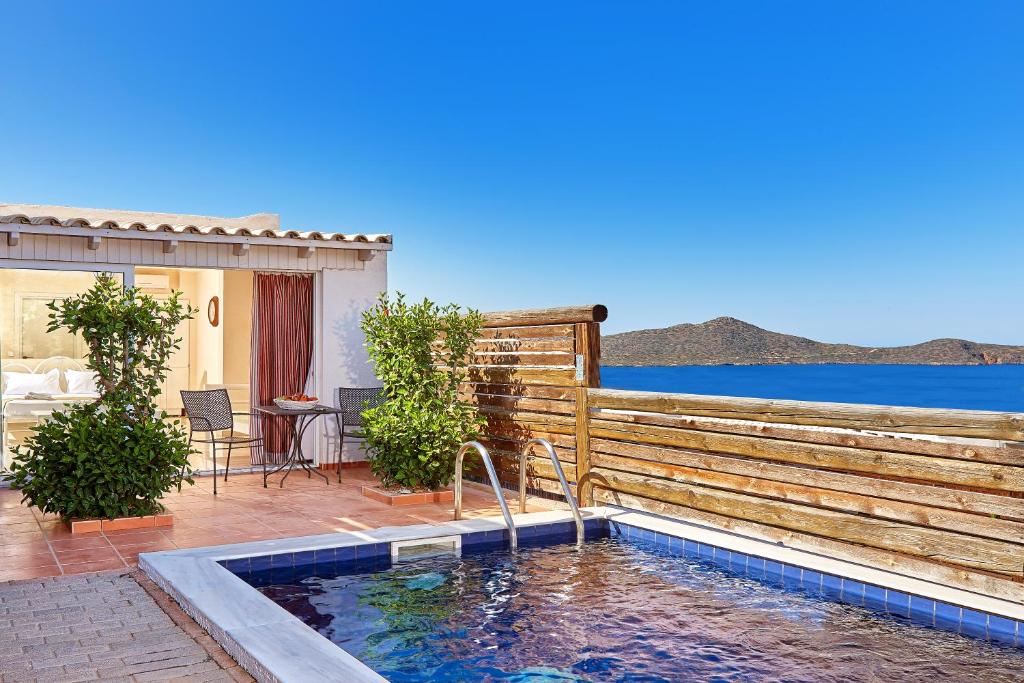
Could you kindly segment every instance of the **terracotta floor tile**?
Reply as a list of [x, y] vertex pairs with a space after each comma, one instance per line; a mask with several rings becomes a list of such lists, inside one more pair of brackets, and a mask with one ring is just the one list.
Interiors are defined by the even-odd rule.
[[106, 537], [99, 533], [96, 533], [50, 540], [51, 546], [58, 552], [94, 548], [110, 548], [111, 546]]
[[21, 569], [34, 567], [57, 566], [58, 564], [57, 560], [51, 552], [30, 554], [4, 558], [0, 563], [4, 571], [5, 569]]
[[104, 560], [66, 565], [62, 565], [63, 574], [77, 574], [125, 568], [129, 566], [119, 558], [112, 560]]
[[29, 579], [41, 578], [61, 575], [62, 571], [58, 566], [45, 566], [43, 567], [37, 567], [18, 569], [8, 569], [0, 566], [0, 581], [28, 580]]
[[111, 547], [104, 548], [94, 548], [78, 549], [67, 551], [56, 551], [56, 557], [60, 564], [64, 566], [86, 562], [92, 562], [117, 559], [119, 554]]
[[[3, 577], [4, 558], [30, 557], [24, 563], [44, 562], [51, 544], [66, 572], [96, 571], [135, 563], [139, 553], [186, 547], [197, 547], [390, 526], [451, 521], [452, 505], [430, 503], [399, 508], [370, 500], [361, 494], [361, 485], [376, 483], [366, 469], [344, 471], [341, 486], [332, 478], [328, 486], [320, 478], [308, 478], [294, 471], [281, 489], [274, 485], [264, 490], [260, 474], [233, 474], [226, 483], [218, 481], [219, 496], [212, 496], [212, 479], [201, 476], [198, 486], [168, 494], [163, 503], [174, 516], [175, 526], [159, 529], [134, 529], [73, 536], [60, 519], [20, 504], [20, 493], [0, 488], [0, 581]], [[467, 517], [501, 514], [490, 492], [468, 485], [465, 491], [464, 510]], [[44, 567], [13, 568], [9, 571], [24, 573]], [[517, 498], [510, 494], [508, 501], [514, 507]], [[531, 505], [530, 509], [548, 509]]]
[[135, 530], [134, 533], [126, 533], [104, 532], [109, 543], [115, 547], [124, 547], [149, 543], [156, 541], [164, 541], [165, 538], [160, 530], [154, 528], [145, 530]]
[[50, 552], [50, 545], [44, 540], [40, 539], [24, 543], [13, 544], [0, 546], [0, 566], [3, 562], [3, 558], [14, 557], [25, 555], [48, 553]]

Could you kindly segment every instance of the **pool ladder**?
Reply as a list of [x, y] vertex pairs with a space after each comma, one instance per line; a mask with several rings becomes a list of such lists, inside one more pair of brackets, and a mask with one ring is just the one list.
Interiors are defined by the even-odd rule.
[[[482, 444], [476, 441], [470, 441], [463, 444], [457, 454], [455, 466], [454, 507], [454, 519], [458, 520], [462, 518], [462, 478], [464, 456], [470, 449], [475, 449], [481, 457], [497, 499], [509, 532], [510, 545], [512, 549], [517, 549], [517, 536], [516, 529], [489, 452]], [[527, 460], [535, 446], [540, 446], [546, 451], [551, 460], [567, 502], [574, 518], [577, 531], [577, 543], [581, 544], [584, 539], [584, 523], [578, 507], [555, 451], [550, 442], [541, 438], [533, 438], [526, 443], [519, 456], [519, 513], [526, 513], [527, 481]]]

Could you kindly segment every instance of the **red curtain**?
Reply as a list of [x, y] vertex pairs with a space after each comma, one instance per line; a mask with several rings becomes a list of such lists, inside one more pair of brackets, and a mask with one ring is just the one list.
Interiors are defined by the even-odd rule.
[[[274, 398], [282, 395], [304, 392], [309, 375], [312, 357], [313, 299], [313, 278], [311, 274], [287, 274], [254, 272], [250, 382], [253, 406], [272, 405]], [[260, 419], [264, 441], [264, 452], [270, 462], [280, 461], [288, 451], [292, 436], [287, 418], [267, 418]]]

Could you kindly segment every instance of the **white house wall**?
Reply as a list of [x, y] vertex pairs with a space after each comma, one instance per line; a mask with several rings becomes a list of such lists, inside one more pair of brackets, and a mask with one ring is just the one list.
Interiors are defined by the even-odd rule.
[[[321, 400], [334, 405], [336, 387], [368, 387], [380, 386], [367, 355], [360, 323], [362, 313], [375, 303], [380, 293], [387, 291], [387, 256], [379, 252], [374, 259], [365, 263], [362, 271], [326, 269], [321, 272], [320, 285], [317, 289], [320, 333], [317, 340], [318, 372], [316, 391]], [[322, 420], [320, 453], [322, 462], [335, 462], [337, 443], [336, 428], [333, 420]], [[357, 443], [346, 441], [344, 459], [348, 461], [365, 459], [365, 453]]]
[[[309, 258], [300, 258], [295, 246], [251, 245], [247, 254], [235, 257], [232, 244], [179, 241], [175, 251], [164, 254], [162, 240], [103, 238], [94, 250], [88, 249], [86, 237], [71, 235], [45, 235], [21, 233], [18, 243], [12, 246], [0, 235], [0, 266], [33, 268], [49, 262], [59, 269], [73, 269], [80, 264], [87, 270], [90, 264], [117, 266], [141, 266], [309, 272], [317, 273], [315, 324], [314, 390], [323, 402], [334, 405], [336, 387], [366, 387], [379, 385], [367, 357], [359, 324], [362, 312], [374, 304], [379, 294], [387, 290], [387, 252], [379, 249], [369, 261], [359, 260], [360, 250], [317, 247]], [[337, 436], [334, 420], [321, 418], [304, 440], [306, 453], [315, 453], [320, 461], [332, 463], [336, 460]], [[354, 443], [345, 443], [345, 461], [366, 459], [363, 450]], [[204, 301], [196, 301], [201, 316], [205, 317]]]
[[[11, 246], [0, 234], [0, 259], [64, 262], [187, 267], [289, 271], [319, 271], [326, 269], [362, 270], [364, 263], [358, 259], [359, 250], [322, 247], [314, 248], [313, 254], [307, 258], [300, 258], [296, 246], [251, 245], [247, 254], [240, 256], [233, 255], [233, 244], [179, 241], [176, 251], [164, 254], [164, 241], [151, 239], [135, 239], [103, 238], [94, 250], [88, 249], [86, 237], [62, 235], [44, 235], [21, 233], [18, 244]], [[377, 252], [379, 259], [384, 254]]]

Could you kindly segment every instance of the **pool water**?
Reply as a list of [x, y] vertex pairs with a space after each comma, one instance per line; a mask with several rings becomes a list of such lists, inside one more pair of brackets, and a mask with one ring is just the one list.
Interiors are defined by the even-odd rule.
[[908, 619], [832, 602], [812, 593], [730, 574], [702, 561], [669, 555], [657, 546], [606, 537], [578, 547], [572, 544], [523, 547], [514, 555], [505, 548], [391, 562], [387, 557], [359, 565], [315, 565], [242, 574], [242, 578], [359, 660], [395, 683], [426, 681], [809, 681], [984, 681], [988, 683], [1024, 680], [1024, 649], [919, 625]]

